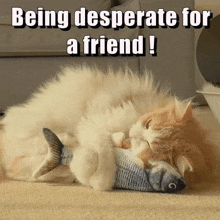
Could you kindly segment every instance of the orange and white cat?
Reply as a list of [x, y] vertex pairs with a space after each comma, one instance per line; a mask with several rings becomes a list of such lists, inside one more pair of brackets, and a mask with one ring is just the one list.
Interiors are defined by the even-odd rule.
[[45, 176], [40, 180], [47, 181], [59, 179], [59, 175], [70, 182], [76, 178], [79, 182], [99, 190], [110, 190], [114, 186], [116, 169], [114, 144], [112, 140], [112, 133], [122, 132], [133, 140], [132, 147], [143, 141], [143, 146], [148, 146], [138, 153], [146, 168], [148, 161], [162, 160], [171, 164], [183, 177], [188, 171], [191, 180], [197, 180], [204, 177], [214, 165], [214, 156], [205, 138], [205, 132], [193, 116], [189, 102], [181, 101], [170, 95], [167, 89], [158, 89], [149, 74], [139, 76], [129, 71], [125, 73], [120, 72], [114, 73], [110, 71], [106, 73], [99, 72], [97, 69], [82, 68], [66, 68], [58, 75], [58, 79], [54, 79], [44, 85], [24, 104], [12, 107], [7, 110], [6, 115], [2, 122], [3, 128], [0, 135], [2, 154], [2, 163], [7, 175], [13, 178], [29, 181], [33, 180], [32, 174], [42, 162], [47, 154], [47, 144], [42, 133], [42, 128], [47, 127], [56, 133], [65, 146], [73, 150], [74, 158], [70, 165], [70, 170], [63, 171], [64, 167], [59, 167]]

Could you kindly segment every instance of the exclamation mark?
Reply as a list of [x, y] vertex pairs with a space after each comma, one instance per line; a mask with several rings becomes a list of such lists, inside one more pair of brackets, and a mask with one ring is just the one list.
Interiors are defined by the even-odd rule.
[[149, 35], [150, 49], [150, 54], [154, 56], [156, 56], [157, 55], [156, 50], [156, 42], [157, 44], [155, 36], [151, 35], [150, 37]]

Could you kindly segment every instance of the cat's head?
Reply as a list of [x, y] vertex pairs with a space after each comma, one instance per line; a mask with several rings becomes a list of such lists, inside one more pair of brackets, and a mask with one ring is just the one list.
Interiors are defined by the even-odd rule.
[[130, 137], [140, 139], [148, 143], [148, 149], [141, 153], [140, 157], [147, 165], [149, 160], [160, 160], [165, 161], [172, 165], [181, 175], [186, 177], [189, 176], [193, 183], [193, 181], [205, 175], [206, 170], [207, 170], [205, 158], [200, 148], [206, 137], [206, 132], [202, 128], [192, 113], [192, 108], [190, 103], [181, 102], [176, 100], [174, 103], [146, 114], [141, 117], [136, 124], [131, 127], [129, 134]]

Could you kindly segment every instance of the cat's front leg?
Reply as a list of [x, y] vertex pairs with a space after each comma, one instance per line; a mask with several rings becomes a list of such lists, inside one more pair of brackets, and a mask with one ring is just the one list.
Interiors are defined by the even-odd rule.
[[[86, 119], [82, 120], [78, 127], [78, 132], [77, 136], [79, 143], [80, 148], [84, 149], [79, 151], [77, 154], [79, 155], [75, 157], [79, 164], [81, 164], [83, 168], [78, 168], [84, 173], [80, 173], [73, 165], [78, 166], [76, 161], [73, 160], [73, 164], [71, 166], [76, 177], [79, 181], [86, 185], [90, 185], [92, 187], [97, 190], [110, 190], [113, 188], [115, 181], [116, 166], [115, 161], [115, 150], [112, 141], [111, 135], [108, 131], [104, 121], [95, 120], [95, 118]], [[84, 155], [84, 163], [83, 161], [83, 157], [80, 152]]]
[[100, 143], [97, 147], [98, 157], [98, 165], [96, 170], [90, 179], [90, 184], [94, 189], [101, 190], [110, 190], [113, 188], [115, 181], [116, 166], [115, 161], [115, 149], [110, 138], [110, 134], [106, 134], [101, 137]]
[[74, 153], [73, 159], [70, 164], [70, 169], [72, 173], [76, 176], [77, 181], [86, 186], [91, 186], [90, 183], [90, 179], [91, 177], [95, 172], [98, 166], [98, 153], [93, 150], [85, 147], [81, 147], [81, 146], [75, 150]]
[[[115, 174], [111, 172], [113, 167], [111, 165], [111, 163], [109, 159], [109, 152], [98, 152], [92, 149], [81, 147], [83, 148], [78, 148], [74, 153], [74, 157], [70, 165], [70, 168], [76, 177], [77, 180], [82, 184], [86, 186], [90, 186], [97, 190], [111, 190], [114, 184], [115, 180], [114, 178]], [[109, 167], [104, 167], [109, 164]]]

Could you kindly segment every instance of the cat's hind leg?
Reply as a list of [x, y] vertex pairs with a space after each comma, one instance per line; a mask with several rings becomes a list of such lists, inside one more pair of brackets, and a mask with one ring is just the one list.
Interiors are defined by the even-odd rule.
[[41, 164], [45, 157], [45, 155], [40, 155], [42, 156], [18, 156], [14, 158], [14, 160], [11, 165], [7, 168], [6, 175], [9, 179], [21, 180], [26, 181], [36, 181], [32, 176], [33, 171]]

